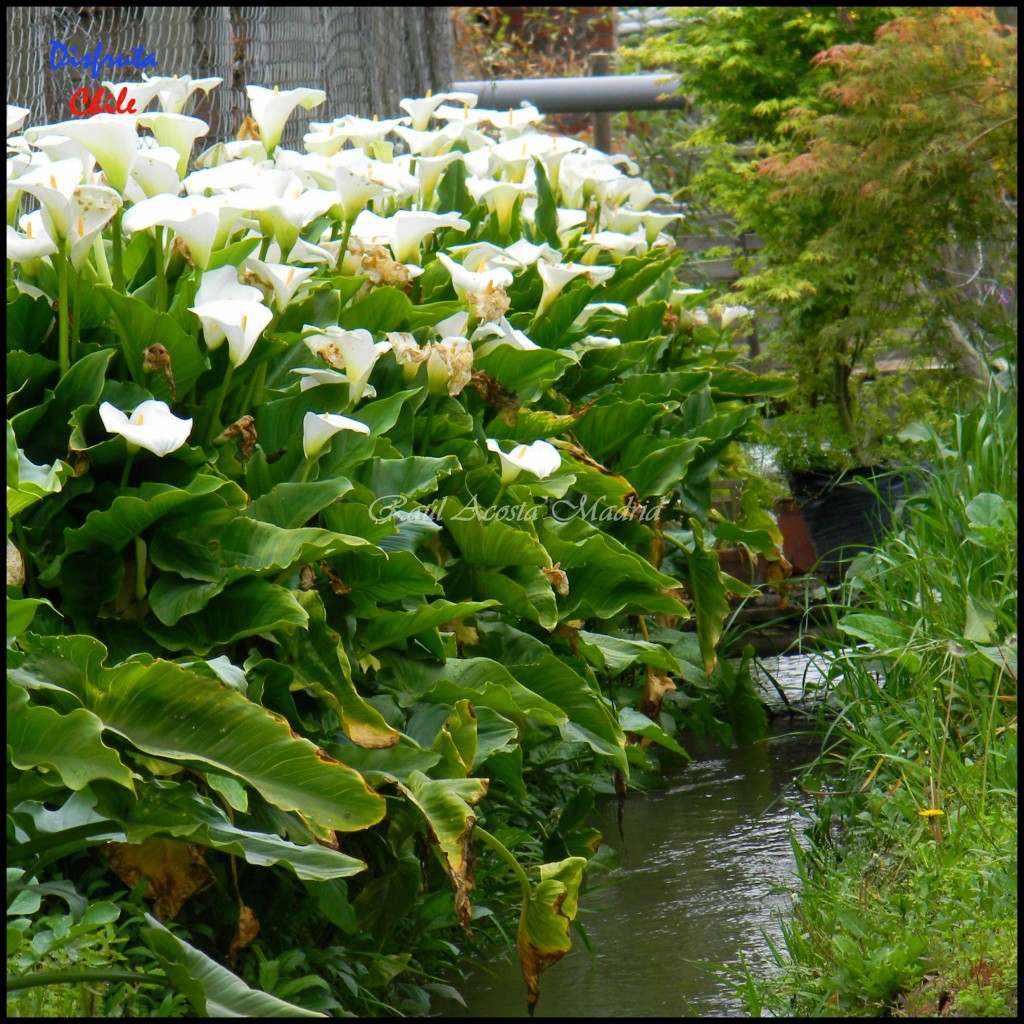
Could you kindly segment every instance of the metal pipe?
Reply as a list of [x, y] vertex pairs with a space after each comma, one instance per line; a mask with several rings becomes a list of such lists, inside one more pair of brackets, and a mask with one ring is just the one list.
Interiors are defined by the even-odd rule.
[[603, 111], [625, 111], [688, 108], [691, 100], [675, 91], [680, 87], [680, 78], [670, 75], [651, 74], [647, 75], [613, 75], [576, 78], [548, 78], [525, 80], [453, 82], [452, 90], [477, 93], [481, 107], [501, 110], [518, 107], [524, 102], [533, 104], [543, 113], [587, 113]]

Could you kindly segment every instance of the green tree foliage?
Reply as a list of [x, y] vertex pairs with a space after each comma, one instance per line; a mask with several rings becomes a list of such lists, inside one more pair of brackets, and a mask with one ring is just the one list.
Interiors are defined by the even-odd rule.
[[[992, 349], [1009, 341], [1007, 308], [1015, 282], [1016, 124], [1016, 37], [983, 8], [714, 8], [685, 10], [677, 36], [651, 49], [651, 57], [664, 64], [673, 57], [708, 118], [692, 141], [709, 149], [698, 187], [735, 219], [738, 230], [757, 232], [765, 246], [739, 283], [743, 300], [779, 318], [767, 338], [770, 356], [794, 368], [802, 385], [794, 410], [829, 410], [841, 451], [864, 458], [903, 420], [921, 415], [957, 384], [958, 370], [986, 379]], [[874, 380], [879, 357], [901, 356], [901, 372], [887, 381]], [[952, 372], [923, 372], [938, 363]]]

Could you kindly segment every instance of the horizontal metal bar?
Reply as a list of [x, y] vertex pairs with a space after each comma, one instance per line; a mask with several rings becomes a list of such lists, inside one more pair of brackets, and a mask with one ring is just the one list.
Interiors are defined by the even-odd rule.
[[532, 104], [543, 113], [584, 113], [687, 108], [690, 100], [676, 91], [680, 86], [680, 79], [670, 75], [651, 74], [647, 75], [615, 75], [572, 78], [546, 78], [526, 80], [482, 81], [453, 82], [453, 90], [477, 93], [481, 107], [501, 110], [518, 107], [524, 102]]

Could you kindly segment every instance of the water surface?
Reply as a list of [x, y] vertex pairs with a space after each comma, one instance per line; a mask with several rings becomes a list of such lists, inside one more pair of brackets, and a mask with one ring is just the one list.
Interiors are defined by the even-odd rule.
[[[778, 937], [777, 911], [788, 912], [795, 866], [788, 828], [795, 815], [782, 798], [799, 770], [819, 749], [820, 737], [793, 732], [805, 727], [783, 718], [768, 741], [728, 751], [706, 741], [683, 742], [695, 759], [688, 765], [666, 773], [666, 788], [650, 794], [629, 793], [625, 813], [625, 847], [617, 834], [614, 801], [604, 801], [596, 810], [594, 824], [621, 856], [621, 868], [600, 880], [609, 883], [581, 898], [579, 916], [597, 953], [591, 956], [574, 932], [573, 951], [543, 974], [536, 1017], [623, 1017], [746, 1016], [746, 1007], [724, 983], [687, 961], [709, 961], [737, 965], [741, 951], [764, 970], [769, 954], [762, 929]], [[460, 986], [468, 1007], [452, 1009], [447, 1015], [485, 1018], [526, 1016], [524, 988], [514, 951]]]

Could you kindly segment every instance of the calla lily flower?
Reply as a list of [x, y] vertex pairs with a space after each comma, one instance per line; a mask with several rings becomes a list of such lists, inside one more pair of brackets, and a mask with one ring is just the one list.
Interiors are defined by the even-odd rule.
[[307, 459], [313, 459], [319, 454], [328, 440], [341, 430], [347, 430], [366, 435], [371, 432], [368, 425], [345, 416], [327, 413], [319, 414], [307, 412], [303, 419], [303, 450]]
[[[236, 268], [232, 264], [205, 273], [195, 297], [195, 306], [200, 306], [217, 301], [228, 301], [258, 303], [263, 300], [263, 294], [259, 288], [242, 284], [238, 280]], [[208, 344], [210, 339], [207, 333]]]
[[415, 99], [403, 98], [398, 105], [410, 115], [413, 129], [417, 131], [424, 131], [428, 126], [431, 118], [439, 106], [448, 102], [460, 104], [474, 108], [478, 100], [476, 93], [463, 92], [444, 92]]
[[8, 137], [20, 130], [25, 121], [30, 113], [30, 108], [25, 108], [8, 103], [7, 108], [7, 135]]
[[70, 259], [76, 271], [81, 271], [89, 255], [93, 241], [114, 216], [122, 204], [122, 197], [111, 188], [104, 186], [83, 186], [78, 187], [73, 195], [68, 238]]
[[[420, 245], [427, 236], [442, 228], [450, 228], [460, 231], [468, 230], [470, 224], [456, 213], [441, 214], [425, 212], [400, 211], [385, 220], [377, 218], [377, 222], [384, 225], [386, 236], [377, 239], [389, 245], [397, 262], [420, 265]], [[354, 230], [359, 237], [365, 238], [359, 226], [366, 218], [365, 211], [356, 223]]]
[[102, 113], [83, 120], [73, 120], [26, 130], [25, 137], [31, 142], [38, 138], [52, 134], [63, 135], [84, 146], [93, 156], [103, 171], [110, 186], [123, 194], [139, 148], [134, 116]]
[[510, 271], [501, 267], [485, 272], [472, 273], [443, 253], [438, 253], [438, 259], [448, 270], [459, 299], [465, 302], [467, 294], [485, 294], [497, 288], [505, 288], [513, 283], [513, 277]]
[[417, 130], [413, 128], [401, 126], [395, 126], [394, 133], [403, 140], [409, 153], [415, 156], [433, 156], [438, 155], [452, 146], [454, 140], [448, 135], [443, 132]]
[[446, 393], [452, 397], [458, 396], [472, 377], [473, 351], [471, 341], [461, 337], [447, 337], [432, 344], [427, 361], [428, 386], [430, 393], [436, 395]]
[[347, 331], [335, 326], [321, 328], [307, 324], [302, 330], [317, 332], [304, 339], [306, 346], [336, 369], [345, 371], [350, 387], [350, 400], [353, 405], [367, 394], [368, 380], [377, 361], [383, 353], [392, 349], [389, 342], [374, 343], [370, 332], [364, 329]]
[[724, 306], [713, 306], [711, 312], [719, 318], [722, 329], [726, 329], [733, 323], [751, 316], [753, 311], [743, 305], [731, 306], [726, 305]]
[[679, 213], [663, 214], [648, 211], [643, 213], [642, 218], [648, 244], [653, 244], [661, 231], [674, 221], [683, 216]]
[[370, 201], [380, 196], [390, 194], [391, 188], [354, 173], [340, 165], [334, 168], [334, 186], [340, 197], [340, 201], [331, 211], [337, 210], [342, 221], [351, 222], [364, 210]]
[[298, 105], [309, 111], [326, 100], [326, 94], [323, 90], [307, 88], [298, 88], [289, 90], [269, 89], [260, 86], [248, 85], [246, 90], [253, 116], [259, 127], [261, 140], [268, 153], [272, 154], [280, 142], [286, 122]]
[[415, 165], [415, 174], [420, 184], [421, 200], [424, 207], [429, 206], [433, 201], [436, 186], [442, 174], [453, 162], [464, 160], [465, 154], [458, 151], [451, 151], [443, 154], [431, 156], [421, 155], [416, 158]]
[[416, 373], [420, 364], [427, 360], [430, 355], [431, 345], [420, 346], [413, 335], [407, 332], [388, 332], [386, 336], [395, 355], [396, 363], [403, 367], [404, 378], [407, 382], [412, 380]]
[[588, 335], [583, 338], [573, 343], [572, 348], [580, 351], [584, 351], [594, 349], [603, 349], [617, 347], [621, 345], [620, 339], [616, 337], [605, 337], [594, 335]]
[[535, 350], [541, 347], [530, 339], [521, 331], [513, 327], [504, 316], [494, 322], [480, 324], [473, 333], [471, 340], [475, 343], [482, 339], [486, 339], [482, 345], [478, 345], [476, 349], [477, 355], [483, 356], [499, 345], [506, 344], [521, 350]]
[[156, 76], [149, 78], [144, 75], [145, 85], [157, 85], [157, 94], [162, 110], [171, 113], [181, 114], [188, 100], [196, 91], [201, 90], [208, 95], [211, 91], [222, 83], [224, 79], [217, 77], [194, 79], [189, 75], [175, 76]]
[[186, 174], [189, 160], [196, 139], [207, 134], [210, 127], [201, 119], [181, 114], [164, 112], [142, 113], [138, 117], [139, 125], [150, 128], [160, 145], [173, 149], [178, 155], [177, 171], [179, 178]]
[[511, 227], [512, 212], [516, 201], [524, 194], [535, 194], [536, 190], [534, 186], [523, 183], [490, 181], [485, 179], [469, 178], [465, 184], [476, 202], [486, 202], [489, 211], [496, 213], [500, 232], [507, 235]]
[[16, 179], [8, 182], [7, 191], [8, 202], [15, 200], [18, 193], [24, 191], [34, 196], [39, 202], [44, 214], [43, 218], [47, 233], [56, 241], [67, 238], [71, 230], [72, 202], [74, 193], [81, 183], [84, 169], [81, 161], [69, 158], [35, 168]]
[[125, 195], [134, 202], [140, 202], [144, 199], [163, 194], [177, 196], [181, 189], [181, 178], [178, 169], [180, 157], [178, 152], [172, 148], [161, 146], [139, 152], [132, 169], [131, 176]]
[[46, 232], [41, 229], [41, 218], [37, 212], [33, 220], [31, 214], [21, 220], [26, 230], [25, 234], [18, 232], [12, 225], [7, 225], [7, 245], [6, 249], [7, 259], [17, 263], [26, 262], [56, 252], [58, 247]]
[[163, 79], [159, 77], [138, 82], [128, 82], [116, 83], [108, 81], [103, 82], [104, 87], [108, 89], [113, 96], [119, 96], [122, 89], [125, 90], [125, 97], [126, 103], [134, 102], [136, 115], [142, 113], [156, 97], [161, 88], [161, 83]]
[[573, 322], [572, 327], [582, 327], [589, 321], [591, 317], [600, 312], [607, 312], [617, 317], [624, 318], [628, 315], [628, 309], [624, 304], [616, 303], [597, 302], [587, 304]]
[[125, 436], [130, 452], [143, 447], [161, 458], [184, 445], [192, 429], [193, 420], [174, 416], [165, 402], [156, 400], [147, 400], [138, 405], [130, 417], [109, 402], [102, 403], [99, 412], [104, 426], [108, 432]]
[[293, 368], [290, 372], [300, 375], [300, 391], [305, 391], [324, 384], [348, 384], [349, 380], [345, 374], [335, 370], [324, 368], [315, 368], [302, 367]]
[[[222, 227], [222, 204], [211, 198], [200, 196], [184, 197], [158, 195], [134, 205], [124, 216], [122, 226], [126, 232], [133, 233], [159, 225], [172, 227], [187, 245], [193, 261], [202, 270], [206, 270]], [[233, 220], [236, 215], [223, 210]]]
[[245, 264], [255, 276], [273, 290], [276, 310], [280, 313], [292, 302], [297, 291], [315, 271], [313, 268], [298, 268], [287, 264], [265, 263], [254, 257], [248, 257]]
[[616, 267], [587, 266], [582, 264], [554, 264], [539, 260], [537, 270], [543, 283], [543, 290], [536, 314], [538, 317], [548, 310], [565, 286], [577, 277], [585, 274], [593, 284], [603, 283], [615, 274]]
[[530, 445], [520, 444], [507, 454], [502, 451], [497, 441], [493, 439], [487, 439], [487, 448], [498, 455], [501, 462], [501, 483], [503, 487], [509, 485], [523, 470], [543, 480], [557, 471], [561, 466], [561, 457], [557, 449], [547, 441], [537, 440]]
[[216, 349], [226, 337], [228, 345], [230, 363], [236, 367], [243, 364], [251, 353], [260, 335], [270, 322], [274, 314], [260, 302], [216, 300], [189, 308], [202, 320], [207, 347], [211, 350]]

